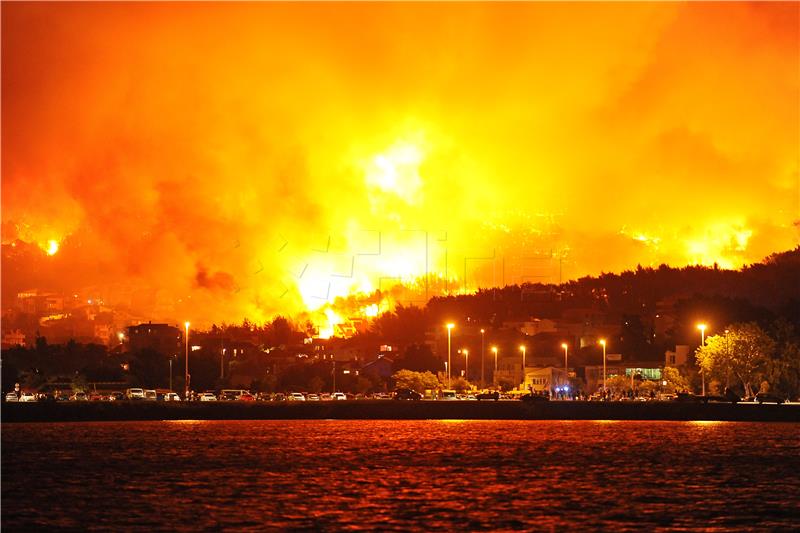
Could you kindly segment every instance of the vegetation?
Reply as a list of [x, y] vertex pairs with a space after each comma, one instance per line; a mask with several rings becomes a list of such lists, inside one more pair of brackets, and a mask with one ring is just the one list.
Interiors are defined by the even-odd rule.
[[392, 376], [397, 388], [406, 388], [414, 390], [423, 394], [426, 390], [435, 390], [441, 387], [439, 380], [432, 372], [417, 372], [403, 369], [396, 372]]
[[763, 383], [774, 391], [783, 394], [796, 394], [800, 383], [800, 352], [798, 343], [791, 324], [782, 321], [775, 324], [775, 335], [780, 338], [778, 342], [774, 339], [756, 323], [733, 324], [725, 328], [725, 333], [709, 337], [705, 345], [698, 350], [696, 356], [698, 364], [707, 377], [725, 383], [725, 387], [730, 387], [732, 380], [738, 381], [743, 388], [745, 396], [753, 396], [754, 392], [764, 388]]

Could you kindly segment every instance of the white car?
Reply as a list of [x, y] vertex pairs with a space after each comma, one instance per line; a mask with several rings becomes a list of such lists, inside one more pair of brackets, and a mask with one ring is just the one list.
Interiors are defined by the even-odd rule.
[[163, 400], [166, 401], [181, 401], [181, 399], [176, 393], [172, 392], [164, 394]]
[[319, 395], [312, 393], [310, 394], [308, 394], [306, 398], [307, 401], [320, 401], [320, 399]]
[[204, 402], [213, 401], [217, 401], [216, 397], [213, 393], [209, 392], [205, 392], [199, 395], [199, 401]]
[[144, 393], [144, 399], [150, 401], [156, 401], [157, 399], [157, 392], [154, 390], [145, 390]]
[[346, 400], [347, 398], [345, 394], [340, 392], [335, 392], [337, 393], [333, 393], [332, 398], [334, 400]]
[[19, 398], [18, 399], [17, 393], [12, 391], [12, 392], [7, 393], [5, 398], [6, 402], [18, 402]]
[[143, 388], [130, 388], [126, 390], [125, 395], [126, 399], [133, 400], [139, 400], [144, 399], [145, 395]]
[[19, 402], [36, 402], [37, 400], [37, 396], [30, 392], [22, 392], [19, 398]]
[[290, 394], [289, 394], [287, 398], [290, 401], [306, 401], [306, 398], [302, 395], [304, 394], [295, 392]]

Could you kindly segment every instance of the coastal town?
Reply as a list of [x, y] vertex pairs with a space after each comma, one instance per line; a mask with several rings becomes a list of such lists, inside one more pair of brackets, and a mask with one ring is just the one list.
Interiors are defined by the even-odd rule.
[[[456, 398], [471, 399], [491, 390], [512, 399], [528, 393], [551, 399], [590, 399], [647, 400], [676, 398], [679, 393], [721, 398], [728, 392], [739, 399], [777, 398], [782, 401], [798, 399], [800, 376], [793, 281], [799, 252], [795, 249], [737, 273], [701, 267], [648, 269], [557, 285], [524, 285], [432, 299], [425, 307], [399, 305], [375, 317], [355, 316], [339, 321], [330, 334], [322, 334], [320, 327], [279, 316], [261, 325], [248, 322], [195, 329], [188, 320], [185, 324], [142, 322], [122, 326], [128, 318], [99, 299], [80, 300], [34, 290], [17, 294], [13, 307], [4, 314], [3, 348], [4, 352], [3, 392], [21, 401], [41, 398], [81, 400], [124, 399], [126, 389], [151, 390], [152, 400], [173, 392], [176, 399], [216, 399], [224, 388], [248, 391], [244, 398], [292, 401], [292, 393], [302, 393], [303, 400], [325, 400], [340, 392], [347, 399], [389, 397], [397, 388], [411, 388], [427, 398], [442, 397], [442, 391], [452, 391]], [[774, 295], [755, 283], [761, 276], [786, 281], [773, 286]], [[740, 294], [720, 297], [720, 287], [736, 287]]]

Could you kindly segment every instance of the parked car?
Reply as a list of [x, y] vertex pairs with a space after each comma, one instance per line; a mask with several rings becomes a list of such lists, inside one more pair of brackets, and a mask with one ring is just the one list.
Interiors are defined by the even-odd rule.
[[105, 401], [106, 397], [102, 394], [97, 392], [93, 392], [89, 394], [88, 399], [90, 401]]
[[112, 391], [108, 396], [108, 401], [117, 401], [124, 400], [125, 398], [124, 394], [122, 392], [118, 391]]
[[294, 392], [289, 394], [288, 399], [290, 401], [306, 401], [306, 400], [305, 396], [301, 393], [297, 392]]
[[145, 390], [144, 393], [144, 399], [148, 401], [155, 401], [158, 399], [158, 395], [156, 391], [157, 390]]
[[676, 395], [676, 400], [682, 402], [700, 402], [704, 401], [702, 396], [698, 395], [688, 392], [677, 392]]
[[51, 392], [44, 392], [36, 395], [38, 401], [47, 402], [54, 402], [57, 400], [56, 399], [55, 395]]
[[126, 390], [125, 395], [126, 399], [133, 400], [143, 400], [145, 396], [143, 388], [130, 388]]
[[287, 400], [287, 396], [285, 394], [281, 393], [277, 393], [272, 397], [272, 401], [285, 401]]
[[181, 399], [176, 392], [169, 392], [165, 394], [164, 393], [163, 401], [181, 401]]
[[455, 390], [443, 390], [439, 399], [442, 400], [457, 400], [457, 395]]
[[529, 393], [521, 396], [520, 400], [524, 402], [540, 402], [549, 401], [550, 399], [548, 394], [543, 392], [541, 393], [537, 392], [535, 393]]
[[343, 393], [339, 392], [333, 393], [332, 400], [338, 401], [341, 400], [347, 400], [347, 396]]
[[476, 399], [479, 400], [493, 400], [498, 401], [500, 398], [500, 393], [497, 391], [487, 391], [489, 392], [484, 392], [477, 394]]
[[70, 391], [56, 391], [55, 394], [56, 401], [69, 401], [71, 396]]
[[[760, 392], [755, 395], [754, 401], [760, 404], [767, 403], [771, 403], [782, 404], [785, 402], [785, 398], [770, 393]], [[23, 401], [21, 397], [19, 401]]]
[[222, 401], [234, 401], [239, 400], [242, 394], [247, 391], [237, 389], [222, 389], [217, 400]]
[[5, 399], [6, 402], [18, 402], [19, 398], [16, 392], [12, 391], [12, 392], [7, 393]]
[[422, 395], [418, 392], [408, 388], [398, 388], [394, 393], [394, 400], [409, 400], [416, 401], [422, 399]]
[[320, 396], [314, 393], [311, 393], [306, 396], [306, 400], [309, 401], [320, 401]]
[[88, 398], [85, 392], [79, 391], [73, 394], [69, 399], [71, 401], [86, 401], [89, 399]]
[[216, 401], [217, 401], [217, 398], [214, 393], [210, 392], [204, 392], [199, 395], [199, 401], [203, 402]]
[[320, 395], [320, 400], [323, 401], [331, 401], [332, 399], [331, 395], [328, 393], [324, 393]]
[[36, 402], [37, 398], [35, 394], [31, 392], [22, 392], [19, 398], [19, 402]]
[[708, 403], [709, 401], [716, 402], [724, 402], [737, 403], [741, 401], [741, 398], [735, 393], [729, 389], [726, 389], [724, 395], [712, 395], [700, 396], [700, 397], [704, 403]]
[[256, 396], [255, 396], [248, 391], [244, 391], [239, 397], [238, 399], [239, 401], [252, 402], [256, 401]]

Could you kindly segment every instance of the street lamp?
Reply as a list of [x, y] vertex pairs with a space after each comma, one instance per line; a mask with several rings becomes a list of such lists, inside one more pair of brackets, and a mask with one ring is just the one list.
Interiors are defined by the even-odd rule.
[[467, 349], [463, 349], [461, 350], [465, 357], [465, 380], [468, 381], [468, 357], [469, 353]]
[[172, 390], [173, 370], [173, 356], [170, 356], [169, 361], [169, 387], [170, 393]]
[[521, 390], [524, 389], [525, 378], [526, 356], [526, 346], [521, 344], [520, 349], [522, 353], [522, 381]]
[[600, 339], [599, 343], [601, 344], [603, 351], [603, 386], [604, 394], [607, 390], [606, 375], [606, 339]]
[[[705, 323], [701, 323], [696, 326], [701, 332], [701, 347], [705, 346], [704, 345], [704, 334], [707, 327]], [[705, 381], [704, 372], [701, 365], [700, 371], [702, 382], [702, 395], [705, 396]]]
[[494, 345], [491, 349], [494, 355], [494, 364], [493, 383], [497, 384], [496, 383], [496, 376], [498, 368], [498, 348]]
[[726, 354], [726, 389], [730, 388], [730, 356], [729, 343], [728, 339], [729, 329], [725, 329], [724, 334], [725, 332]]
[[448, 359], [446, 369], [447, 373], [448, 385], [448, 389], [452, 388], [451, 387], [451, 332], [454, 327], [454, 323], [449, 323], [446, 325], [448, 337]]
[[185, 327], [185, 393], [184, 400], [188, 402], [189, 396], [189, 385], [188, 358], [189, 348], [188, 342], [190, 322], [187, 321], [184, 323]]
[[485, 342], [484, 344], [485, 339], [484, 334], [485, 336], [485, 331], [482, 327], [480, 330], [481, 336], [481, 378], [480, 383], [482, 390], [485, 386], [485, 371], [484, 367], [485, 351]]
[[562, 343], [561, 346], [564, 350], [565, 358], [565, 380], [568, 384], [569, 379], [568, 368], [568, 344], [566, 343]]

